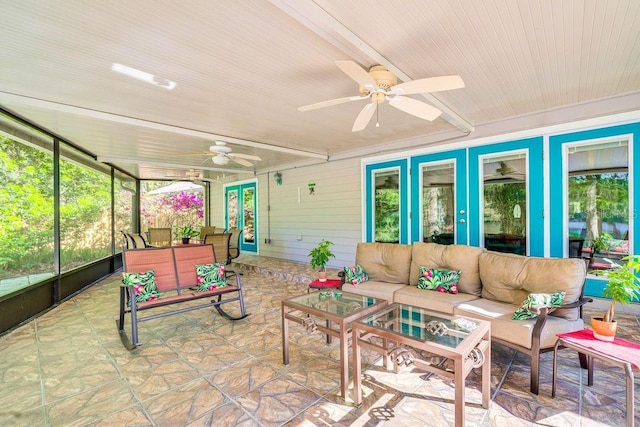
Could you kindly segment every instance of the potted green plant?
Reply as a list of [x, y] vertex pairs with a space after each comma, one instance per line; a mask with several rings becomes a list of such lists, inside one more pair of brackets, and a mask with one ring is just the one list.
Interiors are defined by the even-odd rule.
[[330, 258], [335, 258], [335, 255], [331, 252], [330, 247], [333, 243], [329, 241], [322, 239], [317, 246], [310, 251], [309, 255], [310, 259], [311, 257], [310, 264], [312, 268], [320, 268], [318, 277], [320, 281], [326, 281], [327, 279], [326, 265]]
[[640, 270], [640, 255], [632, 255], [621, 258], [624, 263], [622, 265], [614, 263], [613, 269], [600, 271], [595, 273], [601, 275], [607, 278], [607, 283], [603, 290], [603, 297], [611, 298], [611, 302], [604, 316], [600, 317], [592, 317], [591, 324], [595, 338], [606, 341], [613, 341], [617, 328], [617, 324], [615, 318], [615, 307], [617, 303], [625, 304], [629, 304], [635, 299], [640, 298], [640, 280], [637, 274]]
[[177, 227], [177, 231], [178, 237], [182, 238], [182, 243], [184, 244], [188, 244], [191, 238], [199, 235], [199, 231], [196, 230], [190, 226], [184, 226], [182, 227]]
[[589, 256], [589, 266], [593, 266], [595, 259], [595, 254], [607, 249], [609, 245], [608, 240], [605, 236], [598, 236], [600, 237], [595, 237], [590, 240], [589, 247], [591, 250]]

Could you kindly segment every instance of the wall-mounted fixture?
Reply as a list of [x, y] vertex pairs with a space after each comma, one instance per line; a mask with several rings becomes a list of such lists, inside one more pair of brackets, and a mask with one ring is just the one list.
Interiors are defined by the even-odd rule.
[[282, 176], [281, 172], [277, 171], [274, 175], [274, 178], [277, 185], [281, 185], [282, 183]]
[[309, 193], [310, 195], [314, 195], [315, 193], [315, 189], [316, 183], [314, 181], [310, 181], [308, 184]]

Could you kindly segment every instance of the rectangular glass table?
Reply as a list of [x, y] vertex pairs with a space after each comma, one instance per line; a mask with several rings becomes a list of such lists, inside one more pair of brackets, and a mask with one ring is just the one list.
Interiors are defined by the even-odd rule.
[[348, 346], [349, 334], [352, 322], [361, 317], [372, 313], [388, 305], [388, 301], [332, 289], [328, 291], [313, 292], [281, 301], [282, 322], [283, 364], [289, 365], [289, 321], [293, 321], [304, 326], [307, 331], [312, 332], [320, 331], [327, 335], [327, 343], [331, 343], [331, 336], [340, 338], [341, 397], [346, 400], [348, 383]]
[[[419, 369], [449, 378], [454, 380], [455, 396], [455, 426], [464, 426], [465, 388], [465, 381], [471, 369], [482, 367], [482, 406], [488, 409], [490, 400], [491, 341], [490, 322], [439, 313], [416, 307], [396, 303], [364, 317], [352, 323], [352, 336], [354, 380], [354, 400], [357, 406], [362, 403], [361, 373], [361, 349], [366, 348], [382, 354], [384, 367], [388, 369], [389, 362], [393, 359], [396, 374], [399, 366], [415, 365]], [[420, 350], [452, 360], [454, 365], [453, 372], [419, 359], [419, 353], [414, 350]]]

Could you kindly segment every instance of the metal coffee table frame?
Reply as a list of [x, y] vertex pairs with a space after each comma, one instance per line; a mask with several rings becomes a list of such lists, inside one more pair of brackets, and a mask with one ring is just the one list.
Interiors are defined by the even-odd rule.
[[[354, 358], [354, 398], [356, 405], [360, 405], [362, 401], [361, 374], [361, 349], [366, 348], [382, 354], [384, 367], [388, 369], [390, 359], [394, 359], [394, 372], [398, 372], [398, 366], [413, 364], [419, 369], [454, 380], [455, 390], [455, 426], [463, 426], [465, 422], [464, 418], [465, 398], [465, 380], [472, 369], [482, 365], [482, 407], [488, 409], [490, 402], [491, 346], [490, 323], [482, 320], [471, 320], [476, 325], [472, 331], [465, 332], [447, 327], [453, 319], [462, 319], [462, 323], [470, 320], [455, 316], [451, 316], [401, 304], [393, 304], [369, 316], [364, 316], [352, 325], [352, 343]], [[415, 352], [409, 351], [405, 346], [424, 351], [452, 360], [454, 364], [454, 372], [443, 369], [440, 365], [433, 365], [414, 356]], [[449, 335], [454, 342], [459, 341], [456, 346], [449, 346], [424, 338], [430, 334], [436, 336]], [[410, 325], [402, 325], [402, 315], [396, 315], [403, 310], [409, 310], [412, 315]], [[376, 336], [382, 344], [373, 343], [368, 340]], [[429, 319], [426, 323], [414, 320], [421, 317]]]
[[348, 385], [348, 364], [349, 358], [348, 349], [351, 325], [354, 320], [372, 313], [388, 305], [388, 301], [340, 291], [333, 290], [326, 292], [315, 292], [305, 294], [281, 301], [283, 364], [289, 365], [289, 320], [303, 325], [310, 332], [319, 331], [327, 335], [327, 343], [331, 343], [331, 337], [337, 337], [340, 341], [340, 363], [341, 397], [346, 400]]

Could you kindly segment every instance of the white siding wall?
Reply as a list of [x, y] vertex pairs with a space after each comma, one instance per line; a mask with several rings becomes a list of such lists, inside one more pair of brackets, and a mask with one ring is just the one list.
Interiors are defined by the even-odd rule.
[[[309, 262], [308, 253], [323, 238], [333, 242], [332, 250], [337, 257], [328, 263], [329, 267], [340, 268], [354, 263], [356, 244], [361, 241], [362, 231], [361, 206], [361, 176], [360, 159], [356, 158], [282, 170], [282, 185], [276, 185], [273, 173], [258, 175], [258, 246], [260, 255], [302, 262]], [[224, 198], [223, 183], [212, 183], [211, 204], [211, 225], [224, 225]], [[311, 180], [316, 183], [314, 196], [309, 194], [308, 184]], [[265, 239], [270, 239], [270, 243], [265, 243]], [[298, 187], [300, 198], [298, 202]]]

